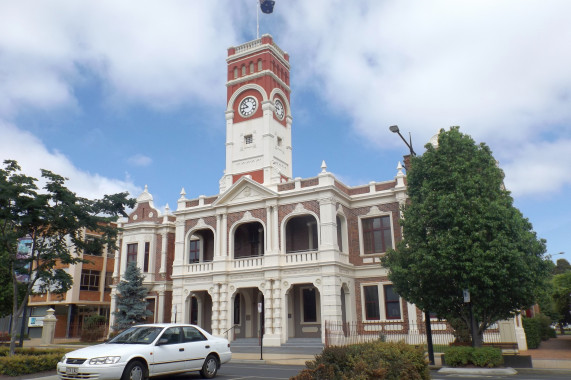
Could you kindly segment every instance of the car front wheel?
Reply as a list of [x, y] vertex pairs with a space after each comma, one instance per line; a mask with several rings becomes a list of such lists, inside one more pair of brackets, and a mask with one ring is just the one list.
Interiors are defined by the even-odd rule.
[[219, 367], [218, 360], [214, 355], [209, 355], [204, 362], [201, 370], [200, 373], [203, 378], [210, 379], [215, 377], [217, 373], [218, 367]]
[[120, 380], [144, 380], [148, 379], [148, 372], [147, 368], [145, 364], [138, 360], [134, 360], [129, 363], [126, 367]]

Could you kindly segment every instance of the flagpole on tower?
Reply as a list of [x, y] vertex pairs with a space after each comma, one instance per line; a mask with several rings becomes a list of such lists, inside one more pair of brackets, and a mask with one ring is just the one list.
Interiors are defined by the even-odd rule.
[[260, 6], [259, 0], [256, 0], [256, 14], [257, 26], [256, 39], [259, 39], [259, 4]]

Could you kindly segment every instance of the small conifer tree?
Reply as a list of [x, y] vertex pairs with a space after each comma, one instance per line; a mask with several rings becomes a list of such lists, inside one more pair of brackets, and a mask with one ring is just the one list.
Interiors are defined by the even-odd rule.
[[113, 327], [114, 331], [120, 331], [139, 323], [144, 323], [147, 317], [153, 314], [147, 308], [147, 303], [145, 299], [148, 291], [143, 285], [143, 276], [139, 268], [133, 262], [128, 265], [126, 270], [124, 279], [117, 286], [118, 295], [117, 300], [117, 311], [114, 312], [115, 318], [115, 323]]

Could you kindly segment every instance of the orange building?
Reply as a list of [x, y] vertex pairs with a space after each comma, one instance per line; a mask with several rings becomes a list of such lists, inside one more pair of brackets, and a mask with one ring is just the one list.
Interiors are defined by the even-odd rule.
[[[29, 321], [34, 317], [43, 317], [50, 307], [54, 309], [57, 320], [55, 338], [72, 338], [79, 337], [85, 317], [95, 314], [104, 316], [109, 320], [110, 299], [113, 269], [115, 262], [115, 252], [104, 245], [94, 243], [92, 248], [87, 249], [83, 252], [73, 252], [89, 262], [85, 263], [69, 264], [58, 264], [57, 268], [62, 268], [73, 277], [73, 284], [69, 291], [64, 294], [55, 294], [48, 292], [34, 295], [29, 298]], [[28, 321], [29, 333], [31, 337], [41, 336], [41, 325], [36, 329], [32, 323]], [[101, 237], [98, 233], [86, 230], [83, 237], [88, 241], [95, 241]]]

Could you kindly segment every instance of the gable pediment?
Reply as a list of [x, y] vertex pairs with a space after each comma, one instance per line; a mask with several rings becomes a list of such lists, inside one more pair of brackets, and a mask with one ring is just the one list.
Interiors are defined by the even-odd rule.
[[276, 197], [277, 193], [246, 177], [242, 177], [237, 182], [233, 184], [231, 188], [220, 197], [218, 199], [213, 205], [214, 206], [230, 205], [235, 204], [249, 203]]

